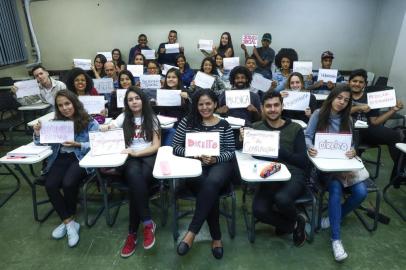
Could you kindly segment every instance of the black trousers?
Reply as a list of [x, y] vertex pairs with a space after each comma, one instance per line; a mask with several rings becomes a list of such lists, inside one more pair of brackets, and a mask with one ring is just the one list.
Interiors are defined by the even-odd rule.
[[[64, 220], [76, 214], [77, 199], [80, 182], [87, 176], [86, 169], [79, 167], [79, 162], [74, 153], [59, 153], [52, 166], [46, 176], [45, 183], [46, 191], [52, 204], [60, 218]], [[62, 188], [63, 194], [61, 193], [60, 189]]]
[[305, 184], [304, 173], [290, 171], [292, 175], [291, 180], [284, 182], [264, 183], [258, 188], [254, 197], [253, 206], [253, 215], [260, 221], [272, 225], [281, 230], [288, 233], [293, 231], [297, 217], [297, 210], [295, 205], [295, 201], [304, 191]]
[[219, 219], [220, 212], [219, 209], [219, 198], [221, 189], [229, 184], [233, 166], [231, 162], [227, 162], [223, 163], [219, 163], [209, 166], [203, 166], [202, 175], [196, 179], [186, 181], [187, 187], [196, 195], [196, 203], [194, 215], [189, 226], [189, 231], [198, 234], [205, 220], [207, 221], [210, 233], [213, 240], [221, 240], [221, 233]]
[[129, 187], [129, 233], [136, 233], [140, 222], [150, 220], [151, 218], [149, 203], [149, 190], [153, 183], [153, 178], [152, 173], [155, 161], [156, 155], [145, 157], [130, 157], [123, 166], [123, 176]]

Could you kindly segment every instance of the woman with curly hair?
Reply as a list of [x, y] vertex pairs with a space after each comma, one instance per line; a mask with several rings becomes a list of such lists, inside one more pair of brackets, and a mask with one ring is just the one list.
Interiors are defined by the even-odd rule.
[[285, 87], [286, 81], [291, 72], [293, 68], [293, 62], [298, 60], [298, 56], [296, 51], [294, 49], [290, 48], [282, 48], [277, 54], [275, 57], [275, 65], [277, 66], [278, 70], [273, 75], [272, 80], [276, 81], [277, 85], [273, 85], [272, 89], [278, 92], [282, 91]]

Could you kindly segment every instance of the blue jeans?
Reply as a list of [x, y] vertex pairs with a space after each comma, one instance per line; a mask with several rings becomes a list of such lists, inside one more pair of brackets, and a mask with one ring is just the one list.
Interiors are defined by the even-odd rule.
[[161, 129], [162, 135], [162, 141], [161, 145], [164, 146], [172, 146], [173, 138], [176, 132], [176, 129], [174, 128], [170, 128], [168, 129]]
[[328, 208], [329, 218], [331, 229], [331, 236], [332, 240], [337, 240], [341, 239], [340, 234], [340, 227], [342, 219], [349, 213], [358, 207], [363, 201], [367, 195], [367, 188], [364, 182], [360, 182], [347, 188], [351, 191], [351, 195], [347, 198], [343, 204], [341, 204], [341, 200], [344, 189], [340, 181], [336, 179], [332, 179], [328, 186], [329, 195]]

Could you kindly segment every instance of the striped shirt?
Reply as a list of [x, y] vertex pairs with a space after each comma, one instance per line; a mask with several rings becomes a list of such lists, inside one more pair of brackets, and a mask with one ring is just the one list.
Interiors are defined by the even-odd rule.
[[234, 157], [235, 153], [235, 146], [233, 132], [230, 126], [227, 121], [221, 119], [216, 125], [210, 126], [204, 126], [200, 124], [194, 127], [187, 127], [187, 119], [183, 118], [179, 124], [176, 131], [173, 141], [173, 152], [175, 155], [185, 157], [185, 145], [186, 133], [199, 132], [219, 132], [220, 138], [220, 156], [216, 157], [217, 163], [225, 162], [229, 161]]

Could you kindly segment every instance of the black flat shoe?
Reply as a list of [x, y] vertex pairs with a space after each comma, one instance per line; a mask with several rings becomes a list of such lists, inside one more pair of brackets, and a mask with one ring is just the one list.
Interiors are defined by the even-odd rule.
[[189, 245], [185, 242], [181, 241], [178, 245], [177, 250], [178, 255], [183, 256], [187, 254], [190, 249]]
[[213, 256], [217, 259], [222, 259], [223, 255], [223, 247], [214, 247], [213, 249], [212, 247], [212, 252]]

